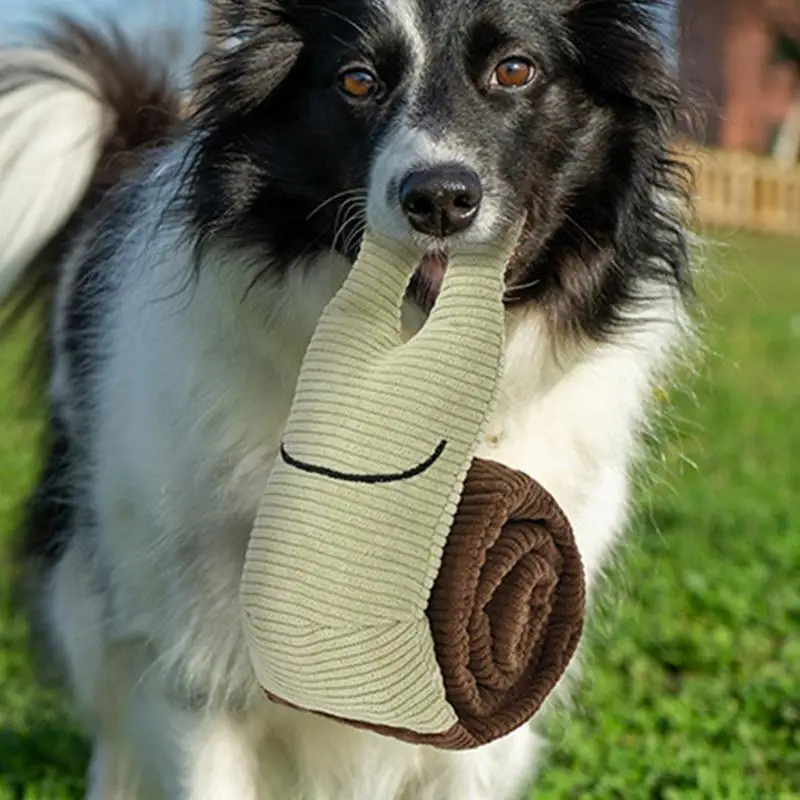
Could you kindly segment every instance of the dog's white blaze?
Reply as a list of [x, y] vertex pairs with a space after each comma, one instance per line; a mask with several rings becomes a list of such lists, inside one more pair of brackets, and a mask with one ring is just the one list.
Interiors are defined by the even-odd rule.
[[381, 7], [386, 14], [395, 24], [410, 47], [412, 64], [411, 63], [412, 81], [418, 79], [421, 75], [428, 57], [428, 47], [423, 35], [424, 27], [421, 18], [421, 10], [418, 4], [418, 0], [380, 0]]

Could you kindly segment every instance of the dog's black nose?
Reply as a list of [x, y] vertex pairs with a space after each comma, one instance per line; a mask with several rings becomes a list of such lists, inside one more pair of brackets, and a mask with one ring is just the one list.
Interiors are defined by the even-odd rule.
[[470, 226], [476, 217], [483, 195], [480, 178], [473, 170], [456, 165], [443, 165], [432, 168], [411, 172], [402, 181], [399, 188], [400, 205], [413, 228], [423, 233], [439, 237], [445, 237], [464, 230]]

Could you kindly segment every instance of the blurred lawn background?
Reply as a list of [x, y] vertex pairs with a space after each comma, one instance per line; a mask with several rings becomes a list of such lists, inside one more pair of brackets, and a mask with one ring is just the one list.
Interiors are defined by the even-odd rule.
[[[557, 714], [552, 725], [553, 754], [535, 797], [550, 800], [570, 798], [672, 799], [715, 798], [800, 798], [800, 299], [800, 240], [714, 233], [701, 290], [707, 358], [669, 392], [661, 446], [642, 476], [636, 518], [603, 594], [602, 609], [591, 625], [589, 664], [571, 714]], [[71, 725], [62, 702], [35, 686], [22, 645], [24, 625], [8, 606], [7, 563], [0, 573], [0, 800], [57, 800], [81, 797], [87, 748]], [[35, 435], [40, 420], [17, 380], [25, 343], [24, 331], [0, 348], [0, 540], [8, 536], [36, 467]]]

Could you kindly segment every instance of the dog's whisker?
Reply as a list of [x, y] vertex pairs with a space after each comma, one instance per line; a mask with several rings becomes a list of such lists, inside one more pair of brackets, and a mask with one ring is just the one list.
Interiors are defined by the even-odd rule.
[[524, 283], [512, 285], [506, 289], [505, 294], [507, 296], [533, 288], [541, 283], [541, 279], [535, 279]]
[[366, 207], [366, 196], [363, 197], [359, 196], [349, 197], [341, 203], [336, 215], [335, 227], [342, 215], [348, 213], [351, 208], [356, 205], [362, 204]]
[[339, 238], [338, 240], [341, 244], [343, 252], [348, 252], [348, 245], [350, 238], [350, 232], [353, 228], [353, 227], [358, 225], [358, 218], [354, 216], [350, 216], [345, 222], [339, 230]]
[[582, 234], [583, 234], [592, 245], [600, 250], [600, 246], [594, 237], [572, 216], [567, 212], [565, 212], [564, 216], [566, 220]]
[[362, 198], [352, 198], [344, 202], [340, 210], [344, 218], [341, 225], [336, 227], [332, 243], [332, 249], [334, 249], [341, 238], [343, 244], [343, 248], [347, 253], [347, 247], [344, 246], [345, 234], [349, 226], [355, 222], [359, 222], [364, 218], [365, 202]]
[[343, 245], [344, 252], [349, 252], [356, 242], [362, 236], [366, 229], [366, 222], [361, 219], [357, 219], [355, 224]]
[[351, 248], [355, 243], [363, 234], [365, 227], [364, 225], [356, 221], [352, 226], [346, 236], [343, 236], [343, 249], [345, 253], [351, 252]]
[[353, 189], [348, 189], [333, 195], [320, 203], [306, 216], [306, 220], [311, 220], [314, 216], [331, 203], [341, 198], [356, 194], [366, 194], [366, 190], [362, 188], [357, 188]]
[[325, 6], [314, 5], [306, 7], [309, 10], [313, 10], [331, 16], [348, 24], [359, 34], [367, 39], [368, 35], [366, 30], [347, 15]]

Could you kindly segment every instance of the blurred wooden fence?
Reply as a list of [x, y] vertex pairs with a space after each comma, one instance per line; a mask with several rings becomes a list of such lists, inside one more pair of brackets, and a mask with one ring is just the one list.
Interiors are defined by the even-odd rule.
[[696, 170], [696, 210], [700, 223], [714, 226], [738, 228], [756, 231], [800, 236], [800, 166], [791, 166], [769, 158], [750, 154], [711, 150], [687, 151], [687, 158]]

